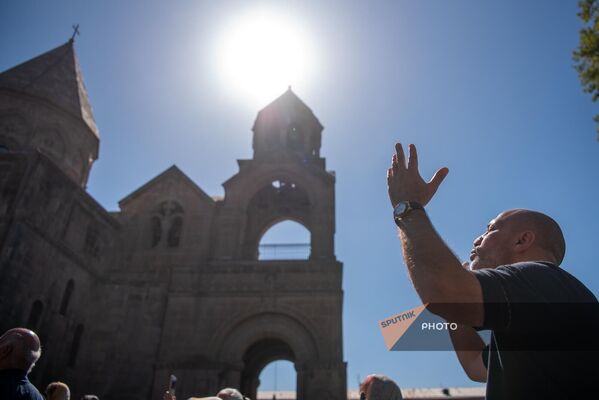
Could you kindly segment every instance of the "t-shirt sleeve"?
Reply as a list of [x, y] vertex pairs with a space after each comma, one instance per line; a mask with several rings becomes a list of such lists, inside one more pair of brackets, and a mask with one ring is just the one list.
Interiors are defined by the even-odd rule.
[[484, 318], [483, 325], [479, 328], [497, 330], [501, 330], [509, 328], [511, 322], [510, 305], [510, 299], [507, 293], [504, 280], [506, 272], [495, 269], [482, 269], [473, 271], [481, 286], [482, 291], [484, 314]]

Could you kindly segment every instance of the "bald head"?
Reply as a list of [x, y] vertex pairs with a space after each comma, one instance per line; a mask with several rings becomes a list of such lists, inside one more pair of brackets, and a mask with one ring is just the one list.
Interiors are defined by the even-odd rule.
[[41, 355], [41, 345], [38, 336], [31, 330], [24, 328], [13, 328], [4, 333], [0, 338], [0, 370], [5, 369], [21, 369], [29, 372], [33, 367]]
[[243, 400], [243, 397], [239, 391], [233, 388], [225, 388], [220, 391], [217, 395], [218, 398], [224, 400]]
[[555, 220], [545, 214], [535, 211], [524, 209], [514, 209], [503, 213], [497, 218], [502, 218], [515, 230], [520, 232], [529, 231], [534, 232], [534, 240], [532, 245], [538, 250], [546, 253], [553, 260], [546, 260], [555, 262], [556, 265], [560, 265], [565, 255], [565, 240], [561, 229]]
[[70, 392], [69, 388], [65, 383], [61, 382], [51, 382], [47, 387], [45, 392], [47, 400], [70, 400]]

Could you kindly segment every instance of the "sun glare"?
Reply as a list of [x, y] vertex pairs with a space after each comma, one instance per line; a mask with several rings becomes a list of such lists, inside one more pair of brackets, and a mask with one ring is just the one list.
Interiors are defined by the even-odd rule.
[[281, 15], [264, 12], [253, 12], [233, 20], [227, 25], [217, 43], [219, 61], [217, 67], [226, 87], [236, 96], [242, 96], [254, 103], [266, 103], [284, 92], [288, 86], [299, 87], [303, 92], [313, 71], [313, 52], [306, 33], [297, 24]]

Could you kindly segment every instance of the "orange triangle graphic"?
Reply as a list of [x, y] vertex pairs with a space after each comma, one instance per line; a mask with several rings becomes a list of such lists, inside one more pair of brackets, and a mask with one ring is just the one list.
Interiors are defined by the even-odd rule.
[[391, 350], [396, 343], [428, 305], [428, 303], [417, 307], [379, 321], [379, 326], [382, 332], [388, 350]]

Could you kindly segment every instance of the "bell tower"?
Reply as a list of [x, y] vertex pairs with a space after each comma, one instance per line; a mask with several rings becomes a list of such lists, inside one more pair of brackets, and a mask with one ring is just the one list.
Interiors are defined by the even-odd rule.
[[288, 158], [292, 157], [300, 160], [305, 163], [316, 163], [320, 161], [321, 134], [323, 127], [309, 108], [289, 88], [286, 92], [259, 112], [252, 130], [254, 134], [253, 138], [254, 158], [256, 160]]
[[[236, 265], [253, 265], [257, 274], [264, 274], [264, 284], [259, 293], [262, 311], [257, 309], [247, 316], [247, 325], [243, 332], [228, 332], [223, 342], [223, 350], [238, 345], [236, 355], [226, 362], [241, 368], [236, 378], [240, 380], [239, 385], [250, 398], [255, 398], [260, 369], [270, 360], [285, 359], [294, 362], [297, 373], [297, 399], [327, 398], [332, 399], [346, 399], [346, 373], [342, 350], [342, 264], [336, 260], [334, 249], [335, 217], [335, 174], [325, 170], [325, 159], [320, 157], [321, 137], [323, 127], [313, 113], [290, 88], [258, 113], [253, 128], [254, 159], [238, 161], [241, 171], [224, 183], [225, 197], [219, 215], [217, 241], [213, 261]], [[307, 260], [261, 260], [259, 256], [261, 238], [273, 225], [286, 220], [298, 222], [310, 232], [310, 254]], [[296, 328], [277, 330], [278, 324]]]
[[258, 245], [263, 234], [273, 225], [284, 220], [292, 220], [301, 224], [310, 231], [311, 259], [335, 260], [334, 249], [335, 216], [334, 199], [335, 174], [325, 170], [325, 159], [320, 157], [321, 135], [323, 127], [310, 109], [290, 89], [259, 112], [253, 127], [254, 158], [249, 160], [237, 160], [241, 171], [224, 183], [226, 196], [222, 208], [222, 217], [229, 221], [219, 226], [213, 257], [217, 260], [231, 259], [258, 260]]

